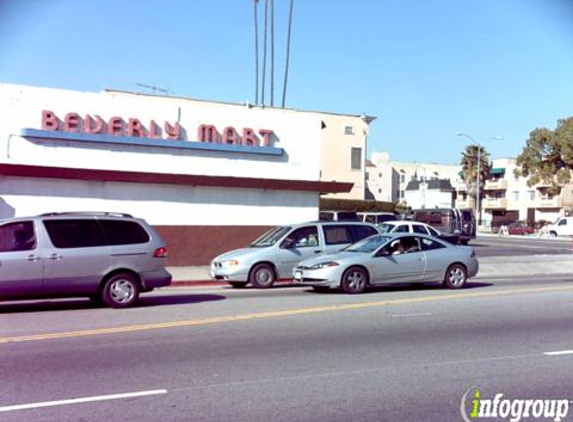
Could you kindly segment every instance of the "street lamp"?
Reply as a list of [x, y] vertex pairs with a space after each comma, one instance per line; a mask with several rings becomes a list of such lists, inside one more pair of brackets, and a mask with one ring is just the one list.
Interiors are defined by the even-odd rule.
[[[476, 141], [473, 137], [465, 133], [457, 132], [455, 136], [465, 137], [471, 140], [475, 144], [477, 145], [477, 163], [476, 186], [476, 217], [477, 225], [479, 228], [480, 222], [480, 215], [481, 217], [480, 208], [480, 183], [481, 161], [481, 147], [480, 143]], [[492, 137], [487, 140], [500, 140], [504, 138], [497, 136], [496, 137]]]

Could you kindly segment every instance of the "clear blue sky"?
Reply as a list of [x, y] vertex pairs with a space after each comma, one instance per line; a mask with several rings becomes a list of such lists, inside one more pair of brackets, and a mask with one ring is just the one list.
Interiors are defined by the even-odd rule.
[[[483, 142], [493, 156], [516, 156], [522, 149], [530, 131], [537, 127], [553, 128], [559, 118], [573, 116], [573, 0], [295, 0], [287, 107], [376, 116], [369, 138], [369, 150], [386, 150], [398, 161], [457, 163], [467, 139], [453, 136], [462, 131]], [[93, 91], [111, 88], [145, 92], [137, 83], [160, 86], [178, 95], [210, 100], [238, 102], [255, 101], [253, 0], [0, 0], [0, 82], [14, 83]], [[289, 0], [275, 0], [275, 105], [281, 102]], [[259, 16], [263, 14], [265, 2], [259, 1]], [[492, 136], [503, 136], [501, 141], [488, 140]]]

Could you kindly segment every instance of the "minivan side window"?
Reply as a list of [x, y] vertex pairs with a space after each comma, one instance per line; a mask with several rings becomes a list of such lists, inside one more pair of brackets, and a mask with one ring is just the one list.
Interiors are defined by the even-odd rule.
[[292, 244], [292, 247], [298, 248], [307, 247], [315, 247], [319, 245], [318, 240], [318, 232], [316, 226], [309, 226], [294, 230], [285, 240], [288, 240], [289, 244]]
[[351, 227], [354, 237], [353, 242], [356, 242], [370, 236], [374, 235], [379, 234], [375, 228], [369, 226], [357, 225], [353, 225], [349, 227]]
[[108, 245], [121, 245], [140, 244], [149, 242], [150, 238], [148, 234], [141, 225], [133, 221], [107, 220], [100, 220], [99, 222], [102, 226], [104, 230]]
[[93, 247], [104, 246], [106, 242], [101, 226], [95, 219], [58, 219], [56, 220], [44, 220], [43, 222], [52, 243], [57, 248], [72, 248]]
[[349, 244], [354, 243], [351, 234], [347, 225], [333, 225], [329, 226], [323, 226], [324, 233], [325, 237], [325, 241], [326, 245]]
[[0, 252], [24, 251], [36, 249], [36, 238], [34, 230], [34, 225], [32, 221], [24, 221], [22, 222], [11, 223], [0, 226]]

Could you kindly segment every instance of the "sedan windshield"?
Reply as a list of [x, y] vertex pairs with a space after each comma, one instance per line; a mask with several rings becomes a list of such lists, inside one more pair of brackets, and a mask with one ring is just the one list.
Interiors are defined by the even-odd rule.
[[396, 226], [391, 224], [383, 223], [382, 223], [378, 225], [378, 228], [381, 233], [390, 233]]
[[281, 227], [277, 227], [270, 230], [266, 232], [261, 236], [249, 245], [249, 247], [268, 247], [273, 245], [291, 230], [291, 227], [287, 226], [283, 226]]
[[358, 242], [350, 246], [343, 251], [347, 252], [370, 253], [377, 249], [391, 239], [391, 236], [378, 235], [374, 235]]

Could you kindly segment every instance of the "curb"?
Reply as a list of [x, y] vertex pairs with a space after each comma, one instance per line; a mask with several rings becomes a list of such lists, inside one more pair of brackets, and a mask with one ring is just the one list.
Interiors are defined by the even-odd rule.
[[[491, 257], [478, 258], [480, 266], [478, 275], [473, 279], [515, 276], [539, 276], [556, 275], [571, 276], [573, 273], [573, 255], [569, 254], [563, 255], [531, 255]], [[184, 277], [184, 272], [180, 271], [177, 278], [175, 275], [170, 287], [188, 287], [211, 286], [227, 286], [227, 282], [211, 280], [205, 277], [205, 268], [201, 267], [190, 273], [186, 272], [188, 277]], [[295, 283], [290, 280], [281, 280], [276, 284], [279, 286], [287, 286]], [[192, 277], [197, 274], [197, 278]]]

